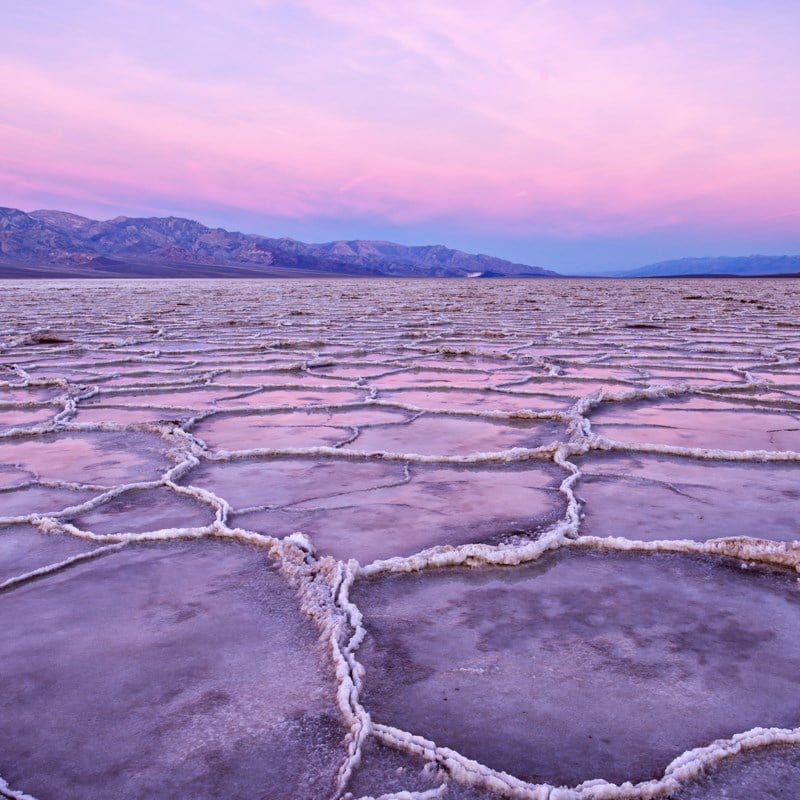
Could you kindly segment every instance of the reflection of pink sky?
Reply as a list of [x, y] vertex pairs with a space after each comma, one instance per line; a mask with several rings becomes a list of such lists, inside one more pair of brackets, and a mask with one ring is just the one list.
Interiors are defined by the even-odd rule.
[[101, 485], [109, 485], [156, 479], [165, 466], [164, 459], [157, 454], [160, 449], [158, 438], [142, 435], [133, 442], [125, 435], [111, 433], [64, 434], [57, 439], [43, 439], [8, 440], [2, 444], [2, 460], [6, 463], [15, 463], [20, 470], [29, 471], [41, 480], [62, 480]]
[[150, 0], [110, 5], [93, 21], [77, 25], [72, 44], [42, 34], [32, 49], [23, 23], [4, 25], [14, 44], [0, 59], [3, 74], [15, 76], [1, 85], [0, 180], [9, 190], [6, 201], [31, 209], [43, 195], [70, 195], [76, 205], [101, 204], [154, 209], [207, 203], [285, 217], [370, 215], [405, 224], [443, 217], [478, 221], [497, 230], [547, 229], [565, 233], [630, 232], [659, 225], [696, 224], [792, 229], [800, 211], [797, 136], [800, 113], [788, 99], [797, 95], [800, 60], [787, 32], [797, 28], [797, 9], [735, 9], [726, 4], [577, 3], [525, 3], [509, 0], [498, 4], [310, 0], [297, 4], [297, 19], [287, 18], [278, 3], [244, 0], [165, 18], [165, 33], [155, 43], [136, 35], [138, 21], [155, 6]]
[[590, 416], [594, 432], [609, 438], [627, 442], [637, 442], [729, 450], [759, 450], [782, 451], [797, 450], [800, 445], [800, 428], [795, 419], [779, 411], [749, 410], [703, 399], [693, 401], [640, 406], [628, 404], [605, 404]]

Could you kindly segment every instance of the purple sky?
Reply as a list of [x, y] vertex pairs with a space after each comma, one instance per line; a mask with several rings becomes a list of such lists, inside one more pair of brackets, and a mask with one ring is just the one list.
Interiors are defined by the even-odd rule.
[[321, 241], [339, 238], [385, 238], [412, 244], [440, 243], [567, 271], [624, 268], [679, 256], [800, 253], [800, 2], [768, 0], [538, 0], [296, 0], [170, 0], [30, 0], [0, 5], [2, 83], [0, 91], [0, 205], [68, 210], [94, 217], [176, 214], [243, 231]]

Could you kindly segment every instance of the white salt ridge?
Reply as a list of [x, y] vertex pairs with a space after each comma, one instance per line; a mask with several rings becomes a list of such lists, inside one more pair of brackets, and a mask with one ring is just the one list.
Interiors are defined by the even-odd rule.
[[235, 459], [282, 457], [312, 457], [316, 456], [358, 460], [367, 459], [409, 463], [432, 464], [454, 464], [515, 463], [538, 459], [548, 459], [560, 448], [558, 442], [534, 448], [514, 447], [504, 451], [482, 452], [475, 452], [462, 456], [434, 455], [377, 451], [365, 451], [327, 446], [284, 448], [255, 448], [247, 450], [229, 451], [221, 450], [209, 454], [205, 457], [211, 461], [229, 461]]
[[733, 450], [693, 447], [683, 447], [674, 445], [621, 442], [601, 436], [593, 436], [589, 448], [596, 450], [649, 453], [656, 454], [682, 456], [696, 459], [741, 462], [795, 462], [800, 461], [800, 452], [794, 451], [742, 450]]
[[7, 798], [10, 800], [37, 800], [30, 795], [20, 791], [16, 791], [9, 786], [7, 782], [0, 777], [0, 797]]
[[607, 537], [581, 536], [575, 540], [565, 543], [569, 547], [624, 552], [670, 552], [703, 555], [722, 556], [736, 559], [745, 563], [760, 563], [793, 569], [800, 573], [800, 541], [782, 542], [743, 536], [712, 539], [701, 542], [690, 540], [663, 540], [645, 541], [631, 540], [624, 537]]
[[116, 551], [125, 546], [126, 542], [100, 547], [90, 551], [84, 552], [58, 562], [16, 576], [0, 583], [0, 592], [4, 591], [65, 569], [76, 564]]
[[447, 784], [442, 784], [437, 788], [420, 792], [407, 791], [393, 792], [376, 797], [372, 796], [361, 796], [356, 800], [436, 800], [436, 798], [446, 797], [447, 793]]
[[[639, 284], [614, 285], [621, 297], [608, 295], [600, 306], [586, 284], [552, 284], [532, 302], [527, 282], [503, 284], [503, 302], [492, 306], [493, 283], [485, 285], [484, 335], [473, 334], [475, 284], [443, 317], [429, 312], [438, 303], [412, 284], [387, 284], [388, 294], [371, 294], [371, 315], [354, 314], [346, 294], [374, 293], [374, 287], [343, 281], [324, 289], [328, 293], [326, 329], [313, 319], [286, 320], [253, 311], [249, 337], [243, 334], [244, 321], [229, 329], [215, 322], [216, 301], [203, 311], [204, 296], [192, 299], [201, 309], [189, 331], [183, 318], [137, 323], [141, 333], [125, 341], [133, 350], [113, 360], [114, 377], [137, 374], [142, 380], [134, 386], [104, 386], [91, 356], [71, 360], [73, 345], [33, 344], [28, 332], [2, 343], [2, 350], [37, 354], [12, 366], [12, 377], [0, 382], [0, 389], [59, 389], [62, 408], [49, 422], [2, 432], [1, 441], [33, 440], [48, 433], [143, 432], [159, 434], [173, 463], [159, 478], [106, 487], [81, 481], [29, 480], [24, 485], [100, 490], [91, 500], [56, 512], [0, 517], [0, 527], [27, 521], [41, 530], [104, 543], [102, 547], [8, 579], [0, 588], [7, 591], [94, 558], [140, 543], [213, 538], [242, 542], [267, 550], [297, 589], [302, 609], [317, 623], [336, 671], [336, 702], [349, 733], [332, 797], [348, 797], [348, 785], [369, 737], [438, 765], [444, 782], [434, 789], [374, 795], [382, 800], [424, 800], [445, 795], [451, 780], [504, 796], [542, 800], [607, 800], [661, 797], [680, 788], [718, 762], [746, 751], [778, 745], [800, 745], [800, 728], [755, 728], [676, 756], [662, 775], [636, 784], [589, 780], [571, 788], [529, 783], [476, 762], [410, 732], [374, 722], [361, 700], [365, 672], [356, 654], [367, 633], [362, 612], [349, 598], [355, 580], [423, 570], [525, 564], [561, 547], [611, 551], [685, 553], [800, 570], [800, 542], [774, 542], [756, 536], [720, 538], [702, 542], [683, 540], [640, 541], [623, 537], [581, 536], [581, 507], [573, 489], [582, 474], [570, 457], [603, 450], [659, 454], [706, 461], [795, 463], [800, 452], [682, 447], [651, 442], [624, 443], [593, 433], [589, 414], [604, 404], [655, 401], [686, 396], [717, 398], [744, 392], [757, 394], [776, 385], [759, 372], [797, 366], [800, 342], [781, 321], [794, 317], [787, 282], [760, 287], [780, 297], [772, 317], [759, 316], [747, 305], [720, 317], [728, 293], [739, 291], [748, 298], [755, 285], [721, 281], [703, 308], [680, 306], [680, 295], [697, 284], [670, 283], [672, 307], [639, 292]], [[289, 457], [399, 462], [408, 464], [523, 464], [530, 461], [551, 462], [566, 473], [559, 490], [567, 502], [564, 517], [533, 539], [497, 544], [436, 545], [411, 556], [385, 559], [366, 564], [316, 556], [312, 541], [300, 533], [281, 538], [228, 525], [232, 508], [225, 498], [190, 484], [192, 469], [204, 462], [279, 459]], [[350, 426], [352, 436], [330, 446], [210, 451], [192, 429], [220, 413], [235, 415], [300, 410], [295, 405], [205, 407], [185, 423], [73, 423], [81, 404], [136, 392], [136, 408], [165, 408], [145, 402], [149, 394], [166, 390], [221, 389], [233, 402], [267, 389], [303, 390], [311, 385], [315, 391], [366, 390], [369, 402], [318, 403], [329, 411], [381, 408], [434, 419], [482, 419], [499, 424], [521, 420], [548, 421], [566, 427], [566, 437], [540, 446], [440, 455], [347, 448], [369, 424]], [[597, 377], [569, 374], [572, 367], [610, 364], [631, 369], [631, 378], [605, 376], [602, 383], [627, 387], [617, 392], [602, 388], [585, 394], [568, 411], [430, 410], [415, 405], [381, 400], [379, 387], [371, 382], [382, 376], [409, 377], [394, 388], [414, 388], [414, 369], [421, 368], [447, 377], [469, 372], [490, 377], [497, 362], [503, 362], [521, 374], [489, 385], [490, 392], [519, 396], [519, 387], [532, 384], [544, 395], [566, 382], [589, 389], [598, 384]], [[206, 526], [98, 534], [68, 520], [100, 507], [127, 491], [156, 488], [187, 496], [213, 509], [214, 521]], [[102, 331], [120, 329], [116, 315], [96, 311], [104, 305], [75, 286], [71, 302], [83, 303], [87, 313], [75, 315], [86, 352], [111, 345]], [[742, 380], [712, 384], [651, 383], [646, 363], [650, 357], [662, 367], [735, 372]], [[262, 358], [288, 351], [313, 351], [282, 366], [202, 366], [232, 356]], [[374, 354], [387, 369], [356, 380], [335, 375], [335, 367], [354, 363], [347, 354]], [[289, 299], [283, 303], [265, 302], [262, 307], [315, 308], [318, 284], [306, 295], [300, 282], [280, 287]], [[144, 314], [160, 315], [159, 292], [182, 297], [179, 283], [137, 298]], [[636, 303], [654, 308], [640, 331], [618, 325]], [[398, 320], [433, 333], [425, 343], [410, 347]], [[218, 293], [232, 296], [231, 309], [252, 305], [240, 286], [218, 285]], [[177, 378], [175, 369], [141, 369], [168, 353], [189, 377]], [[294, 374], [314, 382], [264, 383], [264, 373]], [[37, 286], [14, 289], [40, 305], [48, 296]], [[105, 284], [101, 290], [110, 308], [126, 290]], [[697, 338], [698, 320], [721, 337], [717, 343]], [[797, 402], [771, 398], [761, 408], [793, 409]], [[563, 343], [562, 354], [541, 355], [546, 340]], [[29, 798], [0, 780], [0, 796]], [[425, 386], [429, 389], [458, 391], [457, 381]], [[441, 285], [443, 295], [459, 297], [459, 285]], [[63, 364], [66, 377], [49, 375], [49, 364]], [[452, 360], [453, 368], [425, 363], [439, 356]], [[251, 383], [228, 382], [251, 374], [260, 376]], [[741, 321], [756, 316], [759, 324], [749, 329]], [[26, 409], [44, 407], [46, 401], [25, 403]], [[758, 335], [769, 347], [748, 345]], [[539, 330], [532, 339], [530, 319]], [[258, 291], [274, 292], [275, 283]]]

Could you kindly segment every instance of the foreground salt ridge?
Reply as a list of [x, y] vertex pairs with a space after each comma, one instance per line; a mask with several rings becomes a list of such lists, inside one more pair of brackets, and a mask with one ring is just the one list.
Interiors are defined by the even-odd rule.
[[0, 797], [6, 798], [9, 800], [36, 800], [36, 798], [22, 792], [15, 790], [9, 786], [7, 782], [0, 777]]
[[[676, 791], [723, 760], [745, 752], [778, 745], [800, 745], [800, 729], [755, 728], [731, 737], [714, 741], [710, 745], [685, 752], [668, 765], [662, 778], [638, 783], [613, 784], [602, 780], [589, 780], [573, 788], [559, 787], [546, 784], [529, 784], [507, 773], [494, 771], [447, 748], [437, 747], [433, 742], [393, 727], [375, 724], [374, 733], [384, 744], [402, 749], [435, 763], [451, 778], [464, 784], [495, 792], [502, 796], [530, 800], [645, 800], [662, 797]], [[426, 793], [407, 793], [408, 798], [424, 798]], [[386, 796], [400, 798], [399, 793]]]
[[[182, 423], [82, 423], [73, 421], [81, 408], [104, 391], [110, 398], [126, 390], [77, 385], [63, 378], [35, 378], [31, 366], [13, 368], [14, 379], [0, 382], [0, 389], [58, 388], [63, 409], [48, 422], [0, 431], [0, 441], [28, 440], [43, 435], [66, 432], [141, 431], [158, 435], [170, 449], [172, 464], [159, 479], [105, 487], [77, 482], [62, 482], [70, 488], [104, 489], [89, 501], [49, 514], [32, 514], [0, 518], [0, 525], [29, 523], [41, 530], [108, 544], [96, 550], [10, 579], [1, 588], [10, 589], [92, 557], [114, 553], [114, 548], [148, 542], [217, 537], [246, 542], [267, 549], [298, 589], [302, 609], [317, 622], [329, 649], [337, 680], [337, 702], [349, 732], [334, 796], [346, 796], [349, 779], [359, 763], [364, 742], [369, 736], [440, 765], [443, 785], [429, 791], [395, 793], [384, 797], [422, 798], [446, 795], [448, 779], [510, 796], [528, 798], [626, 798], [663, 796], [720, 760], [745, 750], [775, 744], [800, 744], [800, 729], [754, 729], [677, 756], [661, 778], [634, 785], [589, 781], [570, 789], [530, 784], [488, 768], [415, 735], [373, 721], [359, 700], [365, 674], [355, 655], [366, 633], [361, 612], [348, 598], [353, 582], [391, 573], [455, 566], [512, 565], [534, 561], [546, 552], [564, 547], [702, 554], [799, 569], [798, 546], [750, 537], [704, 541], [641, 541], [580, 536], [580, 504], [573, 490], [583, 473], [570, 459], [593, 451], [614, 450], [670, 455], [693, 459], [753, 462], [797, 462], [799, 452], [758, 450], [743, 451], [618, 442], [593, 433], [588, 415], [603, 404], [695, 396], [723, 396], [733, 390], [754, 391], [770, 385], [752, 377], [753, 368], [734, 367], [743, 379], [737, 384], [631, 386], [635, 381], [606, 378], [617, 390], [601, 388], [579, 397], [568, 411], [514, 413], [490, 409], [465, 412], [435, 412], [418, 406], [381, 400], [381, 390], [364, 380], [314, 384], [321, 391], [344, 387], [368, 390], [367, 402], [309, 405], [310, 409], [390, 408], [412, 414], [401, 426], [422, 415], [482, 418], [499, 422], [516, 419], [549, 420], [565, 428], [566, 438], [541, 447], [470, 453], [460, 456], [347, 449], [369, 425], [355, 426], [352, 438], [330, 447], [262, 448], [235, 451], [211, 450], [192, 430], [205, 419], [222, 415], [295, 410], [293, 405], [248, 406], [202, 411]], [[551, 462], [567, 474], [559, 488], [567, 503], [564, 517], [534, 539], [523, 543], [439, 545], [408, 557], [384, 559], [364, 565], [316, 556], [312, 541], [301, 535], [278, 538], [228, 525], [232, 510], [226, 499], [202, 488], [177, 483], [201, 462], [293, 456], [354, 460], [385, 460], [405, 463], [456, 464]], [[100, 534], [79, 527], [68, 520], [131, 490], [162, 488], [194, 499], [212, 509], [215, 520], [208, 526]], [[485, 388], [501, 396], [506, 388], [558, 377], [572, 361], [551, 362], [542, 357], [534, 363], [542, 375], [491, 384]], [[343, 361], [319, 354], [292, 365], [292, 372], [316, 377], [315, 367], [329, 368]], [[466, 347], [469, 353], [506, 361], [537, 344], [528, 340], [499, 354]], [[443, 345], [405, 349], [427, 356], [463, 354], [464, 348]], [[201, 386], [211, 386], [218, 375], [235, 374], [236, 370], [204, 371]], [[769, 363], [790, 365], [797, 362], [774, 350]], [[287, 382], [268, 386], [272, 389], [302, 390], [304, 384]], [[164, 347], [132, 360], [139, 363], [165, 355]], [[425, 387], [445, 391], [458, 391], [444, 382]], [[608, 362], [613, 356], [608, 352], [586, 363]], [[0, 793], [23, 798], [0, 784]], [[141, 389], [162, 388], [161, 381]], [[165, 409], [143, 403], [135, 407]], [[47, 485], [34, 478], [29, 485]], [[446, 378], [448, 367], [437, 367]]]

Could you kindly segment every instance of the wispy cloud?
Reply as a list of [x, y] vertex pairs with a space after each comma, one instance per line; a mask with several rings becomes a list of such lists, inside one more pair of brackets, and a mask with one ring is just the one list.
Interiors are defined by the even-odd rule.
[[0, 10], [5, 40], [0, 91], [1, 170], [9, 201], [30, 205], [49, 184], [76, 197], [131, 198], [215, 204], [286, 218], [368, 215], [402, 225], [446, 218], [491, 231], [555, 231], [570, 235], [645, 230], [667, 224], [766, 225], [765, 220], [789, 219], [800, 210], [800, 107], [790, 101], [800, 90], [800, 62], [792, 32], [800, 23], [798, 5], [775, 2], [760, 8], [748, 3], [626, 0], [614, 4], [571, 0], [561, 2], [385, 0], [231, 0], [223, 4], [206, 0], [88, 2], [70, 13], [54, 0]]

